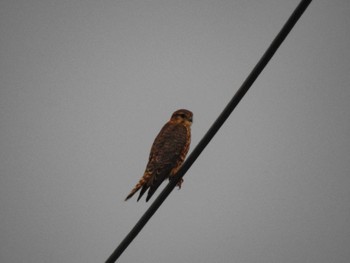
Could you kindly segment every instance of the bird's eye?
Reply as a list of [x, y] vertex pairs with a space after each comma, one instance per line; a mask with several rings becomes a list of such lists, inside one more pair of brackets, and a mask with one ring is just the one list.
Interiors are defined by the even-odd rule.
[[181, 118], [185, 118], [186, 117], [185, 114], [180, 114], [180, 115]]

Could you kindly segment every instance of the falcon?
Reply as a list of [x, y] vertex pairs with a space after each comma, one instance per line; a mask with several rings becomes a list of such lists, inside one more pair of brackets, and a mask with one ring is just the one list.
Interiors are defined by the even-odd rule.
[[[146, 202], [149, 200], [160, 185], [165, 179], [169, 178], [169, 180], [177, 173], [184, 161], [189, 149], [191, 138], [191, 126], [193, 117], [193, 113], [190, 111], [185, 109], [181, 109], [174, 112], [168, 122], [163, 127], [155, 139], [152, 146], [149, 157], [149, 160], [143, 175], [139, 181], [126, 198], [125, 201], [132, 197], [137, 191], [141, 189], [137, 202], [142, 196], [148, 190]], [[183, 181], [182, 178], [176, 185], [180, 188]]]

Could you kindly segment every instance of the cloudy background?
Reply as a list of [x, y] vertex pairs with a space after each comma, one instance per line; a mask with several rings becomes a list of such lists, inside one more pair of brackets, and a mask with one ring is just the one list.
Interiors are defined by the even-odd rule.
[[[148, 207], [150, 203], [123, 200], [143, 173], [153, 139], [174, 110], [186, 107], [194, 112], [192, 150], [242, 83], [299, 2], [288, 0], [202, 0], [149, 0], [105, 1], [1, 0], [0, 8], [0, 262], [33, 262], [104, 262]], [[346, 0], [314, 0], [261, 75], [222, 128], [188, 172], [182, 190], [175, 190], [121, 257], [119, 262], [238, 262], [242, 263], [349, 262], [350, 254], [350, 2]]]

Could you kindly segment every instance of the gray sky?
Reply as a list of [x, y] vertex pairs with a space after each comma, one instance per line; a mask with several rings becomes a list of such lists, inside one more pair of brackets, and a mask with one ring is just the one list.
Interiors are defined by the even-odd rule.
[[[0, 200], [0, 262], [104, 262], [148, 207], [150, 203], [123, 200], [142, 175], [153, 139], [174, 110], [184, 107], [194, 112], [192, 148], [196, 145], [249, 73], [299, 2], [288, 0], [234, 0], [197, 1], [191, 0], [65, 1], [3, 0], [0, 4]], [[122, 256], [119, 262], [238, 262], [242, 263], [349, 262], [350, 258], [350, 87], [350, 0], [320, 1], [313, 1], [262, 74], [225, 124], [186, 175], [182, 190], [175, 190]]]

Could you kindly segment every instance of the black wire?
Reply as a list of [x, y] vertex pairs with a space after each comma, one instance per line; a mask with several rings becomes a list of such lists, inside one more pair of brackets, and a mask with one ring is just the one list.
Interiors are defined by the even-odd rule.
[[242, 85], [217, 119], [196, 147], [189, 156], [180, 169], [175, 177], [168, 184], [155, 200], [129, 233], [106, 261], [106, 263], [111, 263], [115, 262], [142, 229], [156, 211], [175, 187], [178, 182], [192, 165], [229, 116], [240, 101], [265, 67], [279, 47], [306, 9], [312, 0], [302, 0], [292, 14], [257, 64]]

